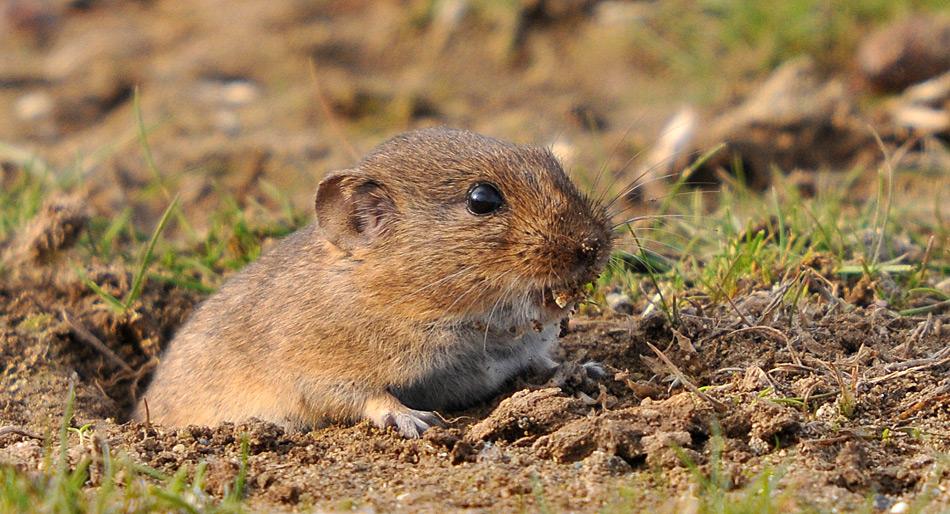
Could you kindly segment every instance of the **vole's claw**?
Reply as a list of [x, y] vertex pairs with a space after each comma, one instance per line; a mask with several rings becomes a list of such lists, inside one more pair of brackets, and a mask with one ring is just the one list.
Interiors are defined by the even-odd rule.
[[410, 410], [409, 412], [399, 413], [395, 413], [392, 417], [394, 420], [394, 425], [402, 436], [408, 438], [419, 438], [425, 430], [436, 424], [437, 418], [430, 412]]
[[412, 412], [430, 426], [443, 426], [444, 424], [443, 420], [436, 412], [414, 410]]
[[367, 402], [365, 414], [377, 427], [384, 429], [388, 427], [395, 427], [402, 436], [408, 438], [419, 438], [429, 427], [442, 425], [442, 420], [433, 412], [410, 409], [390, 395], [387, 395]]
[[402, 436], [408, 438], [419, 438], [430, 426], [438, 426], [442, 424], [440, 419], [433, 412], [421, 411], [408, 409], [404, 412], [392, 412], [385, 415], [379, 425], [380, 428], [385, 428], [390, 426], [395, 427]]
[[602, 364], [596, 361], [588, 361], [582, 364], [589, 378], [594, 379], [599, 379], [603, 378], [607, 376], [607, 372], [602, 365]]

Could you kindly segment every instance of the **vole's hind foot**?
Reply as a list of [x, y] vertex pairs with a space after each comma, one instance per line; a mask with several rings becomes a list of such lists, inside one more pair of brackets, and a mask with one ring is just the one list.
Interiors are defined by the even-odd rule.
[[367, 400], [364, 409], [364, 417], [370, 420], [379, 428], [395, 427], [402, 436], [408, 438], [419, 438], [429, 427], [442, 425], [441, 419], [433, 412], [410, 409], [389, 393], [385, 393]]
[[384, 418], [381, 428], [389, 426], [394, 426], [401, 435], [407, 438], [418, 438], [431, 426], [441, 425], [441, 421], [431, 412], [408, 409], [406, 412], [394, 412], [387, 414]]

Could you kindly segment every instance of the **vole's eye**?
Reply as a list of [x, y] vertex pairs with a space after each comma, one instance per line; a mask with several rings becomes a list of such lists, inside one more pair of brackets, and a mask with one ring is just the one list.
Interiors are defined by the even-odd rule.
[[497, 211], [505, 204], [501, 194], [496, 187], [488, 183], [476, 183], [469, 189], [467, 197], [467, 205], [469, 212], [475, 215], [486, 215]]

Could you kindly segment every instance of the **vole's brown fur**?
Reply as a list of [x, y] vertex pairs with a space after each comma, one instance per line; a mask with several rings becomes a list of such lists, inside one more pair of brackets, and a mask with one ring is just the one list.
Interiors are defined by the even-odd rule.
[[[575, 188], [549, 150], [519, 146], [460, 130], [422, 129], [395, 137], [375, 149], [354, 168], [329, 174], [319, 185], [316, 200], [317, 221], [291, 235], [227, 283], [197, 310], [171, 343], [146, 394], [151, 422], [170, 425], [209, 424], [255, 417], [295, 427], [311, 426], [322, 421], [368, 418], [380, 426], [394, 425], [404, 436], [416, 436], [439, 420], [429, 411], [468, 405], [493, 394], [504, 381], [525, 368], [549, 368], [556, 365], [547, 354], [557, 335], [557, 324], [571, 306], [553, 306], [552, 291], [573, 291], [596, 276], [605, 263], [612, 241], [606, 214]], [[490, 215], [473, 215], [466, 206], [468, 192], [475, 183], [492, 183], [504, 198], [504, 207]], [[141, 403], [135, 417], [145, 419]]]

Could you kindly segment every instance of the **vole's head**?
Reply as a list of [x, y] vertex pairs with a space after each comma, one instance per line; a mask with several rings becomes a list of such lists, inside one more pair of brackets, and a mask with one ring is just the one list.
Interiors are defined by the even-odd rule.
[[533, 320], [548, 321], [562, 314], [578, 299], [580, 287], [600, 274], [611, 249], [612, 236], [605, 210], [576, 189], [550, 151], [538, 147], [520, 146], [461, 130], [439, 128], [414, 131], [393, 138], [373, 150], [353, 169], [336, 172], [322, 180], [316, 198], [317, 218], [325, 238], [344, 252], [362, 291], [372, 300], [406, 315], [432, 319], [481, 319], [500, 309], [512, 323], [526, 323]]

